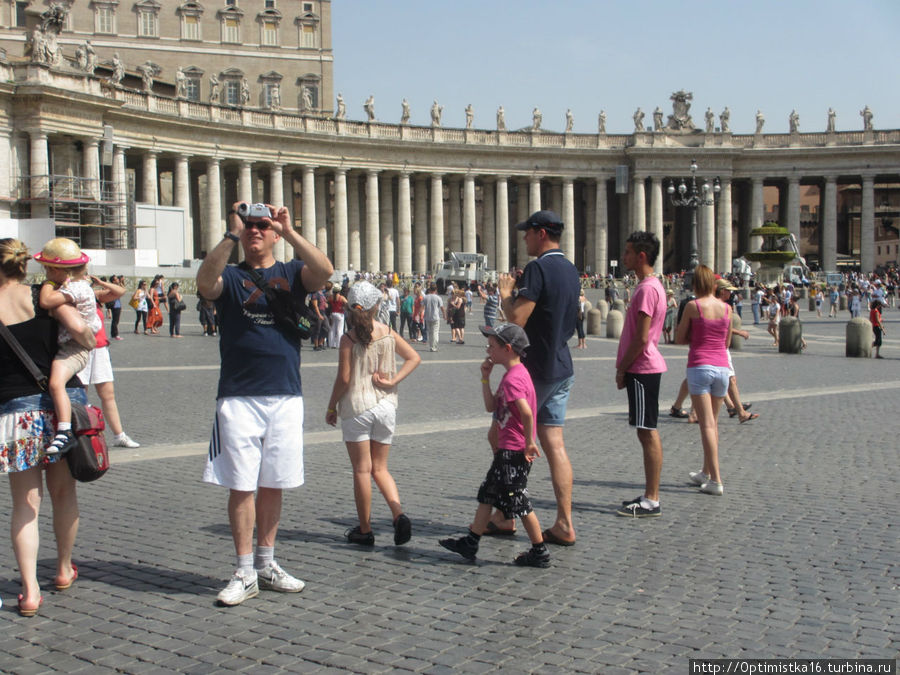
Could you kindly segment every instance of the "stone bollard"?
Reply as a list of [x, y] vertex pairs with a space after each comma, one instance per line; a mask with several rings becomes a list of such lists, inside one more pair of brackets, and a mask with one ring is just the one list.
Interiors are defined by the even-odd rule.
[[616, 339], [620, 338], [623, 329], [624, 321], [624, 314], [620, 311], [616, 309], [609, 310], [606, 320], [606, 337], [609, 338]]
[[839, 305], [838, 309], [841, 311], [847, 311], [847, 296], [844, 294], [839, 294]]
[[618, 298], [612, 302], [611, 310], [616, 310], [624, 315], [625, 311], [625, 304], [623, 299]]
[[806, 299], [808, 296], [808, 291], [807, 287], [804, 286], [799, 289], [799, 298], [797, 299]]
[[603, 319], [602, 312], [598, 309], [592, 309], [587, 314], [587, 334], [592, 335], [603, 335], [603, 326], [602, 328]]
[[817, 296], [810, 295], [808, 305], [808, 310], [813, 313], [816, 309], [815, 301], [816, 297]]
[[871, 322], [867, 319], [860, 317], [850, 319], [846, 325], [846, 348], [845, 355], [848, 357], [855, 357], [870, 358], [872, 353], [873, 332]]
[[781, 319], [779, 326], [779, 344], [778, 349], [780, 353], [796, 354], [801, 353], [802, 343], [802, 325], [799, 319], [795, 317], [785, 317]]
[[586, 300], [584, 306], [584, 311], [585, 315], [593, 309], [593, 305], [589, 302], [591, 301]]
[[601, 312], [601, 317], [603, 321], [605, 321], [610, 308], [609, 307], [609, 303], [604, 299], [597, 300], [596, 309]]
[[[733, 333], [731, 339], [730, 349], [733, 351], [742, 351], [743, 349], [744, 338], [738, 335]], [[731, 322], [732, 330], [738, 330], [742, 329], [742, 319], [736, 312], [732, 312]]]

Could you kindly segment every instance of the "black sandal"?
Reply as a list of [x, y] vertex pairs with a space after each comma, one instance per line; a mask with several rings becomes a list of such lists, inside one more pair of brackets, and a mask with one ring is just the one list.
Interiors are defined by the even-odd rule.
[[673, 405], [670, 409], [669, 415], [674, 418], [678, 418], [683, 419], [688, 417], [690, 415], [683, 409], [676, 409]]

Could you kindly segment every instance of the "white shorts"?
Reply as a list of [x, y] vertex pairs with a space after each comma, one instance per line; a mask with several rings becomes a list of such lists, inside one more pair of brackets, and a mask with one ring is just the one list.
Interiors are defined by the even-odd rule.
[[220, 398], [217, 402], [216, 413], [203, 481], [239, 491], [251, 492], [260, 487], [282, 489], [297, 487], [304, 483], [303, 446], [302, 428], [304, 412], [302, 396], [248, 396]]
[[727, 359], [728, 357], [728, 362], [729, 378], [735, 376], [735, 373], [732, 359], [730, 349], [726, 349]]
[[77, 375], [84, 385], [95, 385], [101, 383], [112, 382], [114, 379], [108, 345], [91, 350], [87, 361], [87, 365]]
[[391, 444], [396, 422], [396, 407], [388, 399], [384, 399], [372, 408], [352, 418], [343, 419], [341, 424], [344, 442], [359, 442], [371, 440], [384, 444]]

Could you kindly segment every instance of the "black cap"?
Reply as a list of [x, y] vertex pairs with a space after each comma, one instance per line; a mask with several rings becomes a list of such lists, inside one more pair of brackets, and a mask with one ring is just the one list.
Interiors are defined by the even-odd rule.
[[509, 344], [516, 353], [521, 356], [524, 355], [525, 351], [529, 346], [529, 341], [523, 329], [516, 324], [508, 323], [498, 323], [495, 327], [481, 326], [480, 331], [485, 336], [493, 336], [497, 338], [505, 344]]
[[558, 215], [552, 210], [542, 210], [534, 213], [525, 221], [516, 226], [517, 230], [523, 231], [531, 228], [544, 229], [550, 232], [560, 233], [564, 226], [562, 221]]

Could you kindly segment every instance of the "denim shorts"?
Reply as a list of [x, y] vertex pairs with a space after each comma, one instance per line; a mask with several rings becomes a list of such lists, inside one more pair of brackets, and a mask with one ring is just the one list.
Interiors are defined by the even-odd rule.
[[534, 382], [538, 412], [536, 416], [537, 424], [549, 426], [564, 426], [568, 399], [575, 375], [565, 378], [543, 382]]
[[690, 395], [697, 395], [708, 394], [715, 397], [724, 397], [727, 392], [731, 371], [728, 367], [723, 367], [707, 365], [702, 365], [687, 368], [686, 376]]

